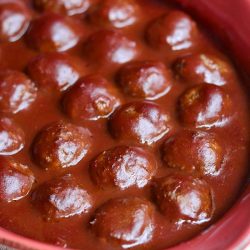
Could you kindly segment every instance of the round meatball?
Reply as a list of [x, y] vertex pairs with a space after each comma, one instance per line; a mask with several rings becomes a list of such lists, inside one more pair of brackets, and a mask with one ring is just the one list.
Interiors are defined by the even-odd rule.
[[224, 150], [215, 134], [201, 131], [184, 130], [166, 141], [163, 148], [163, 159], [167, 166], [168, 167], [185, 171], [198, 173], [202, 175], [217, 175], [220, 171], [224, 163]]
[[91, 61], [99, 65], [106, 65], [107, 63], [111, 63], [120, 64], [125, 63], [131, 60], [135, 57], [137, 53], [136, 44], [135, 42], [130, 40], [123, 35], [119, 31], [109, 30], [101, 30], [91, 35], [86, 42], [84, 48], [85, 56]]
[[24, 145], [24, 133], [22, 129], [14, 123], [11, 119], [7, 118], [1, 118], [0, 116], [0, 155], [12, 155], [17, 153], [23, 149]]
[[139, 147], [129, 146], [120, 146], [107, 150], [103, 152], [94, 159], [90, 166], [90, 174], [94, 182], [100, 187], [104, 189], [110, 187], [116, 187], [122, 190], [126, 189], [130, 187], [135, 187], [142, 188], [147, 185], [156, 172], [157, 166], [156, 161], [153, 155], [149, 152]]
[[83, 13], [90, 7], [91, 3], [92, 0], [33, 0], [35, 7], [39, 10], [44, 11], [48, 11], [63, 14], [69, 15], [70, 16]]
[[35, 58], [29, 63], [27, 68], [29, 76], [42, 88], [53, 88], [58, 90], [63, 91], [67, 89], [71, 86], [79, 79], [82, 74], [84, 74], [85, 68], [79, 61], [79, 60], [63, 53], [53, 52], [55, 53], [49, 53], [40, 55]]
[[42, 184], [33, 192], [32, 197], [32, 201], [34, 205], [42, 214], [45, 220], [52, 221], [70, 217], [82, 214], [88, 213], [93, 204], [92, 199], [88, 192], [69, 174], [64, 176], [55, 178], [48, 181]]
[[65, 168], [76, 165], [86, 156], [91, 146], [92, 142], [92, 136], [89, 130], [85, 128], [76, 126], [72, 124], [61, 122], [57, 122], [52, 124], [45, 128], [39, 133], [34, 142], [33, 149], [33, 153], [35, 161], [43, 168], [48, 169], [54, 169]]
[[162, 63], [154, 61], [139, 61], [137, 62], [131, 62], [123, 66], [118, 73], [117, 81], [124, 93], [125, 93], [134, 97], [150, 99], [156, 99], [162, 96], [167, 93], [170, 89], [172, 83], [171, 74]]
[[0, 42], [14, 42], [20, 39], [24, 34], [28, 28], [30, 21], [31, 16], [28, 10], [25, 5], [21, 1], [11, 0], [1, 0], [0, 5]]
[[20, 163], [14, 161], [14, 159], [1, 157], [0, 160], [0, 166], [1, 164], [0, 173], [0, 201], [3, 202], [11, 202], [19, 200], [23, 198], [28, 195], [30, 191], [35, 180], [33, 173], [29, 169], [28, 167]]
[[218, 86], [221, 86], [226, 84], [229, 79], [233, 77], [233, 70], [231, 66], [226, 62], [217, 57], [212, 55], [200, 54], [194, 54], [196, 55], [191, 55], [181, 58], [177, 60], [174, 66], [177, 74], [189, 82], [195, 84], [204, 83], [214, 84]]
[[189, 16], [184, 13], [180, 11], [173, 11], [168, 14], [164, 14], [164, 15], [152, 21], [147, 28], [146, 33], [146, 38], [149, 44], [153, 47], [157, 49], [161, 49], [165, 48], [172, 51], [179, 51], [189, 49], [194, 46], [197, 42], [198, 36], [198, 31], [195, 22], [191, 20]]
[[156, 181], [154, 188], [154, 192], [157, 204], [161, 212], [171, 221], [183, 223], [202, 223], [207, 221], [211, 219], [213, 212], [213, 199], [211, 190], [208, 184], [204, 180], [194, 177], [190, 175], [184, 175], [177, 173], [162, 178]]
[[128, 248], [148, 243], [152, 239], [154, 228], [154, 210], [152, 205], [147, 201], [143, 199], [135, 197], [131, 197], [129, 198], [121, 198], [110, 200], [101, 206], [96, 212], [94, 218], [91, 222], [92, 229], [96, 236], [102, 240], [106, 241], [115, 245], [119, 245], [123, 248]]
[[100, 4], [96, 6], [96, 7], [91, 14], [90, 17], [91, 22], [100, 26], [122, 28], [129, 26], [133, 24], [138, 20], [139, 14], [139, 7], [135, 0], [103, 0]]
[[78, 43], [81, 38], [82, 33], [79, 28], [78, 23], [74, 23], [72, 20], [54, 13], [46, 13], [33, 21], [27, 35], [27, 41], [30, 47], [43, 52], [50, 52], [57, 51], [59, 52], [68, 50], [74, 47]]
[[76, 119], [82, 119], [97, 120], [101, 118], [105, 118], [109, 116], [120, 104], [120, 100], [117, 92], [114, 87], [105, 80], [105, 79], [98, 75], [90, 75], [80, 79], [66, 94], [63, 101], [64, 110], [71, 118]]
[[137, 101], [137, 102], [128, 103], [119, 108], [112, 116], [110, 120], [110, 131], [113, 136], [118, 139], [123, 140], [128, 140], [134, 142], [138, 142], [142, 144], [146, 144], [150, 145], [156, 142], [160, 139], [170, 131], [169, 118], [167, 114], [163, 112], [161, 108], [156, 104], [152, 102], [147, 101], [141, 102]]
[[218, 86], [210, 84], [202, 84], [190, 88], [184, 92], [180, 98], [179, 103], [179, 113], [180, 119], [184, 124], [199, 127], [209, 127], [213, 125], [223, 125], [228, 119], [232, 113], [232, 103], [230, 98], [228, 94], [224, 92], [222, 88]]
[[2, 70], [0, 73], [0, 112], [6, 113], [10, 113], [14, 114], [29, 108], [35, 100], [37, 96], [37, 89], [35, 85], [27, 76], [22, 73], [17, 71], [7, 70]]

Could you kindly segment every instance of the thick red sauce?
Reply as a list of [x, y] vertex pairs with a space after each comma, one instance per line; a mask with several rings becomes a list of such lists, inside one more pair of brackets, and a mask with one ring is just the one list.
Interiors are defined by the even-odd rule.
[[28, 1], [8, 0], [0, 2], [0, 200], [0, 225], [13, 232], [36, 240], [64, 247], [95, 250], [131, 248], [136, 249], [161, 249], [177, 244], [194, 236], [217, 220], [232, 204], [244, 183], [247, 172], [248, 114], [247, 98], [240, 80], [231, 62], [210, 40], [199, 25], [186, 14], [160, 1], [146, 0], [111, 0], [99, 1], [83, 0], [78, 1], [40, 0]]

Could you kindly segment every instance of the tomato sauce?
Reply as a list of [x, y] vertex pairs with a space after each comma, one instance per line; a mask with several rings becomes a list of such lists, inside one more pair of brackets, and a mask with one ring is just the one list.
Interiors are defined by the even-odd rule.
[[146, 0], [81, 0], [77, 1], [7, 0], [0, 3], [0, 226], [25, 237], [67, 248], [102, 250], [121, 249], [163, 249], [191, 238], [219, 219], [234, 202], [244, 184], [248, 170], [249, 110], [246, 92], [241, 79], [228, 56], [221, 52], [201, 26], [187, 14], [162, 1]]

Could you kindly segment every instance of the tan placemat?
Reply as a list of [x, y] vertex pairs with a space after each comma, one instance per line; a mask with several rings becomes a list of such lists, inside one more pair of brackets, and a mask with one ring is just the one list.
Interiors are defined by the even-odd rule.
[[15, 250], [15, 249], [7, 247], [8, 246], [0, 245], [0, 250]]

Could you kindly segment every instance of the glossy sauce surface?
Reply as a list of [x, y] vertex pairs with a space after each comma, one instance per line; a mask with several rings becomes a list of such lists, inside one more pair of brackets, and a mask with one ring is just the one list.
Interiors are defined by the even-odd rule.
[[181, 11], [160, 1], [148, 0], [100, 1], [82, 0], [78, 1], [8, 0], [0, 2], [0, 205], [0, 226], [24, 236], [63, 247], [98, 250], [139, 249], [163, 249], [193, 237], [218, 219], [234, 202], [245, 180], [247, 172], [249, 133], [249, 108], [243, 85], [230, 60], [219, 51], [197, 22]]

